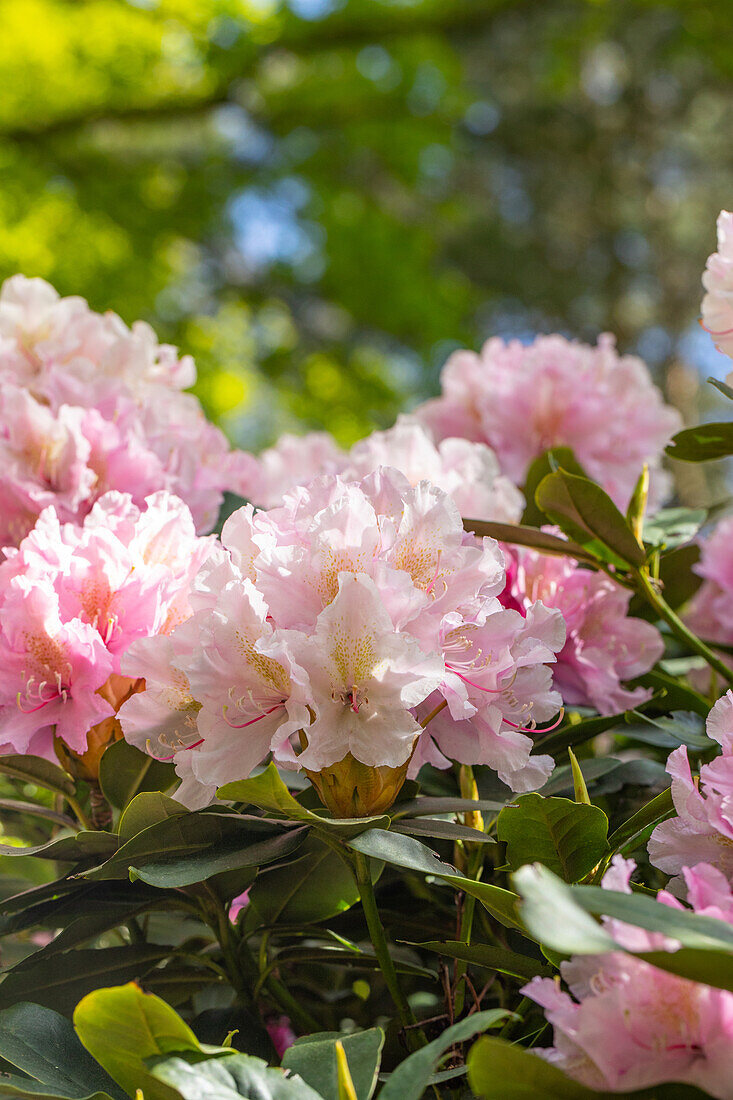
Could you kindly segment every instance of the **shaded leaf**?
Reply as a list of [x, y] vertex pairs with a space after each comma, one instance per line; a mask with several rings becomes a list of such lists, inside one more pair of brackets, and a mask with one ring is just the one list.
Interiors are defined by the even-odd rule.
[[459, 840], [471, 843], [488, 844], [495, 844], [494, 840], [482, 832], [458, 823], [432, 818], [422, 818], [411, 820], [398, 820], [392, 823], [392, 831], [409, 835], [423, 836], [440, 839]]
[[283, 1055], [282, 1067], [297, 1074], [326, 1100], [339, 1100], [339, 1087], [335, 1046], [340, 1040], [345, 1052], [351, 1077], [358, 1100], [370, 1100], [375, 1089], [384, 1039], [384, 1032], [379, 1027], [349, 1034], [339, 1033], [324, 1033], [312, 1035], [297, 1040]]
[[580, 544], [534, 527], [470, 519], [464, 519], [463, 524], [465, 529], [479, 536], [488, 536], [505, 543], [533, 548], [541, 553], [572, 557], [578, 560], [592, 562], [596, 559], [583, 548]]
[[702, 424], [682, 430], [674, 436], [666, 448], [667, 455], [676, 460], [691, 462], [702, 462], [716, 460], [733, 454], [733, 422], [714, 422]]
[[45, 759], [30, 755], [10, 755], [0, 756], [0, 773], [5, 774], [22, 781], [38, 785], [61, 795], [73, 795], [75, 791], [75, 785], [73, 779], [59, 766]]
[[523, 980], [528, 980], [536, 976], [552, 976], [554, 971], [542, 963], [532, 958], [504, 948], [480, 944], [467, 944], [461, 941], [425, 941], [411, 945], [448, 957], [457, 959], [519, 978]]
[[119, 809], [124, 809], [137, 794], [144, 792], [162, 792], [171, 787], [177, 779], [174, 764], [157, 760], [122, 739], [110, 744], [100, 759], [99, 776], [100, 784], [107, 801]]
[[565, 446], [559, 446], [548, 450], [533, 460], [528, 469], [523, 489], [526, 500], [526, 504], [522, 519], [522, 524], [529, 524], [538, 527], [547, 522], [547, 518], [538, 506], [536, 500], [536, 491], [542, 480], [549, 474], [556, 471], [560, 467], [581, 477], [587, 477], [588, 475], [576, 458], [572, 449]]
[[661, 510], [652, 517], [645, 520], [643, 530], [643, 541], [651, 546], [672, 549], [691, 542], [708, 517], [706, 510], [676, 507]]
[[303, 925], [326, 919], [350, 908], [359, 900], [359, 892], [354, 878], [348, 866], [333, 850], [312, 835], [303, 844], [299, 858], [285, 867], [273, 869], [258, 877], [249, 893], [248, 919], [252, 920], [256, 917], [265, 925], [280, 922], [297, 925]]
[[118, 834], [121, 842], [126, 842], [152, 825], [157, 824], [170, 818], [185, 815], [189, 812], [182, 804], [160, 792], [144, 792], [134, 797], [122, 814], [118, 826]]
[[391, 1074], [379, 1094], [379, 1100], [420, 1100], [431, 1076], [437, 1069], [446, 1053], [456, 1044], [464, 1042], [505, 1020], [510, 1014], [500, 1008], [476, 1013], [445, 1030], [438, 1039], [428, 1044], [405, 1059]]

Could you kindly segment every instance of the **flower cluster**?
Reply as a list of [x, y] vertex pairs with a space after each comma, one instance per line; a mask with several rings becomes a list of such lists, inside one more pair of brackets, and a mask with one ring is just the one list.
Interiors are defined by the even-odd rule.
[[45, 281], [15, 276], [4, 283], [0, 292], [0, 546], [17, 546], [45, 507], [53, 505], [62, 521], [81, 522], [96, 500], [108, 490], [127, 491], [139, 506], [151, 492], [164, 489], [175, 493], [188, 503], [199, 531], [209, 530], [215, 521], [224, 488], [236, 488], [253, 461], [249, 456], [231, 453], [223, 434], [207, 421], [196, 397], [181, 391], [195, 382], [195, 366], [189, 355], [179, 359], [174, 347], [159, 345], [152, 329], [141, 321], [128, 328], [115, 314], [95, 314], [82, 298], [61, 298]]
[[[219, 784], [247, 775], [270, 753], [284, 765], [306, 769], [332, 809], [369, 811], [390, 804], [403, 778], [427, 761], [446, 767], [450, 760], [489, 764], [517, 791], [540, 785], [553, 767], [550, 757], [530, 757], [533, 728], [555, 716], [562, 700], [552, 688], [550, 665], [565, 641], [562, 615], [535, 602], [520, 612], [502, 607], [497, 597], [505, 583], [504, 559], [495, 541], [467, 535], [451, 497], [424, 480], [413, 487], [399, 471], [384, 467], [357, 482], [326, 475], [286, 496], [283, 507], [255, 514], [250, 505], [231, 516], [222, 532], [223, 551], [210, 556], [190, 598], [196, 614], [167, 637], [134, 643], [122, 665], [128, 676], [145, 674], [147, 690], [126, 702], [119, 714], [127, 738], [161, 757], [174, 758], [184, 782], [179, 798], [204, 803]], [[379, 787], [358, 805], [342, 792], [360, 767], [371, 769], [370, 781]]]
[[527, 548], [506, 546], [504, 550], [507, 561], [508, 584], [500, 599], [505, 606], [518, 608], [523, 613], [537, 601], [561, 611], [566, 625], [566, 642], [558, 656], [554, 679], [566, 705], [592, 706], [602, 715], [610, 715], [637, 706], [652, 694], [643, 688], [628, 689], [622, 684], [649, 671], [664, 653], [664, 643], [659, 631], [651, 624], [628, 615], [631, 593], [617, 585], [606, 575], [583, 568], [573, 558], [545, 555]]
[[712, 707], [707, 720], [707, 734], [722, 747], [722, 754], [700, 768], [699, 783], [693, 779], [686, 746], [680, 746], [670, 754], [666, 768], [672, 779], [672, 792], [677, 816], [657, 825], [649, 842], [650, 860], [667, 874], [678, 875], [684, 866], [703, 861], [716, 867], [733, 881], [733, 692], [729, 692]]
[[[553, 979], [534, 979], [522, 991], [545, 1009], [548, 1020], [554, 1027], [554, 1047], [536, 1051], [590, 1088], [624, 1092], [673, 1081], [697, 1086], [720, 1100], [729, 1098], [733, 1061], [733, 993], [681, 978], [621, 951], [595, 956], [574, 956], [560, 967], [572, 995], [563, 992]], [[733, 924], [733, 895], [725, 877], [716, 869], [703, 863], [691, 869], [683, 868], [689, 901], [695, 912]], [[631, 952], [675, 949], [679, 945], [657, 933], [651, 933], [615, 920], [606, 920], [606, 927], [617, 943]], [[603, 881], [603, 887], [630, 893], [630, 877], [635, 864], [616, 856]], [[682, 909], [680, 902], [664, 890], [657, 899], [660, 904]]]
[[121, 734], [113, 719], [121, 703], [144, 685], [142, 681], [124, 674], [121, 660], [132, 641], [156, 634], [167, 635], [190, 614], [188, 593], [193, 577], [210, 552], [212, 539], [197, 537], [190, 512], [182, 502], [164, 491], [151, 495], [141, 511], [127, 494], [109, 492], [99, 499], [81, 525], [61, 524], [56, 510], [48, 507], [18, 549], [8, 549], [8, 557], [0, 566], [0, 724], [4, 751], [52, 757], [61, 746], [79, 755], [91, 752], [97, 758], [105, 744]]
[[500, 522], [518, 522], [524, 506], [522, 494], [509, 479], [501, 475], [497, 457], [487, 445], [460, 438], [446, 438], [436, 445], [427, 429], [413, 417], [401, 416], [393, 428], [385, 431], [376, 431], [353, 446], [350, 452], [341, 451], [326, 433], [313, 432], [303, 437], [283, 435], [275, 447], [264, 451], [244, 485], [244, 494], [257, 505], [270, 508], [281, 504], [286, 493], [297, 486], [307, 484], [320, 474], [338, 473], [350, 480], [361, 478], [384, 466], [397, 468], [413, 486], [422, 480], [427, 480], [450, 495], [463, 516]]
[[503, 472], [517, 485], [523, 485], [532, 460], [551, 447], [569, 446], [590, 477], [599, 482], [620, 507], [626, 508], [644, 462], [652, 469], [652, 503], [661, 501], [667, 490], [667, 478], [660, 468], [661, 453], [670, 436], [682, 425], [677, 411], [665, 405], [642, 360], [632, 356], [618, 356], [612, 336], [603, 335], [595, 348], [554, 335], [538, 337], [529, 345], [492, 337], [478, 354], [461, 350], [450, 357], [442, 373], [442, 396], [423, 405], [416, 413], [439, 439], [454, 437], [484, 442], [496, 452]]

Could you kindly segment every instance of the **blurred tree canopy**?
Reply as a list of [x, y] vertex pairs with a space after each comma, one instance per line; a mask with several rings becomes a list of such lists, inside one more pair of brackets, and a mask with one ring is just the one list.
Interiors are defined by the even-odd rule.
[[605, 328], [660, 369], [694, 344], [702, 265], [713, 246], [717, 210], [733, 203], [733, 148], [726, 124], [731, 117], [733, 61], [730, 0], [234, 0], [0, 0], [0, 274], [42, 275], [64, 294], [82, 293], [98, 309], [114, 309], [128, 321], [145, 316], [163, 336], [197, 356], [200, 394], [208, 409], [242, 444], [259, 448], [287, 427], [327, 427], [345, 444], [436, 390], [438, 369], [454, 346], [477, 346], [492, 331], [511, 336], [556, 329], [591, 340]]

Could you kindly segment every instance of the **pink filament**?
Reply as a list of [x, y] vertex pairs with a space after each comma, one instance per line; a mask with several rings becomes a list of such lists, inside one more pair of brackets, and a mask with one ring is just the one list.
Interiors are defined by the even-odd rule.
[[451, 665], [447, 664], [446, 667], [468, 685], [486, 693], [496, 693], [500, 694], [506, 689], [502, 688], [492, 689], [481, 686], [473, 682], [459, 672]]
[[506, 718], [502, 719], [509, 725], [520, 732], [527, 733], [543, 733], [550, 732], [558, 727], [562, 722], [564, 718], [564, 708], [561, 708], [560, 714], [554, 723], [547, 727], [541, 729], [538, 727], [523, 727], [512, 722]]
[[249, 720], [242, 724], [237, 724], [232, 722], [227, 718], [226, 711], [227, 707], [224, 707], [222, 713], [224, 720], [229, 727], [233, 729], [243, 729], [263, 719], [284, 705], [282, 702], [275, 705], [255, 718]]

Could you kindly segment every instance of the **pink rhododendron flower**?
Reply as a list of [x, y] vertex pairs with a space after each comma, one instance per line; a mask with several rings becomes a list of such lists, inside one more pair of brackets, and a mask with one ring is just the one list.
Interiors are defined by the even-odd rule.
[[694, 570], [705, 579], [694, 596], [685, 617], [686, 621], [695, 632], [708, 641], [729, 645], [733, 643], [733, 555], [731, 548], [733, 537], [733, 517], [726, 517], [718, 523], [710, 535], [700, 541], [701, 557]]
[[722, 747], [722, 753], [710, 762], [701, 766], [699, 783], [693, 780], [686, 745], [673, 750], [668, 759], [667, 770], [672, 777], [672, 793], [677, 815], [657, 826], [648, 842], [651, 862], [668, 874], [678, 875], [684, 866], [703, 861], [720, 869], [730, 881], [733, 877], [733, 692], [729, 692], [718, 700], [710, 712], [707, 722], [707, 734]]
[[627, 615], [631, 594], [602, 574], [581, 567], [571, 558], [541, 554], [527, 547], [506, 547], [508, 582], [501, 602], [523, 612], [537, 601], [561, 611], [567, 631], [565, 644], [557, 658], [553, 679], [566, 705], [592, 705], [601, 715], [610, 715], [637, 706], [651, 695], [645, 688], [627, 689], [622, 684], [649, 671], [664, 653], [664, 643], [659, 631], [651, 623]]
[[[195, 614], [168, 637], [131, 646], [125, 667], [133, 675], [138, 652], [153, 671], [153, 694], [131, 698], [119, 713], [129, 739], [160, 756], [172, 753], [184, 783], [178, 797], [201, 804], [220, 784], [249, 774], [270, 753], [283, 765], [318, 772], [350, 757], [369, 768], [417, 769], [425, 759], [447, 767], [452, 759], [489, 763], [518, 790], [542, 784], [552, 765], [549, 757], [530, 758], [533, 728], [556, 714], [562, 701], [551, 685], [550, 664], [565, 640], [561, 614], [537, 604], [520, 612], [503, 608], [497, 597], [505, 583], [503, 558], [496, 542], [465, 533], [457, 507], [447, 494], [424, 480], [413, 486], [398, 470], [382, 468], [357, 482], [332, 474], [292, 491], [279, 509], [257, 513], [249, 506], [236, 512], [223, 527], [221, 550], [209, 555], [189, 595]], [[149, 657], [147, 647], [159, 647], [158, 658]]]
[[255, 461], [247, 454], [231, 452], [223, 434], [207, 421], [196, 397], [180, 391], [195, 381], [195, 368], [191, 357], [179, 358], [174, 348], [159, 344], [152, 329], [141, 321], [128, 328], [115, 314], [95, 314], [82, 298], [62, 298], [43, 280], [15, 276], [4, 283], [0, 292], [0, 476], [0, 545], [18, 545], [44, 507], [53, 504], [62, 520], [81, 521], [97, 499], [110, 489], [128, 492], [139, 506], [152, 491], [168, 489], [187, 501], [200, 531], [213, 527], [224, 488], [237, 489]]
[[618, 356], [612, 336], [602, 335], [595, 348], [554, 335], [537, 337], [531, 345], [491, 338], [479, 354], [459, 350], [448, 361], [442, 373], [442, 396], [423, 405], [416, 413], [440, 440], [452, 436], [486, 443], [495, 452], [502, 470], [515, 484], [523, 485], [532, 460], [550, 447], [570, 446], [587, 473], [604, 487], [618, 505], [625, 509], [645, 461], [652, 470], [653, 500], [658, 502], [665, 495], [668, 480], [660, 468], [661, 453], [670, 436], [682, 426], [679, 414], [664, 403], [643, 362], [634, 356]]
[[717, 220], [718, 251], [709, 256], [702, 280], [706, 292], [702, 301], [702, 325], [712, 336], [717, 348], [724, 354], [733, 357], [733, 214], [727, 211], [722, 211]]
[[509, 479], [501, 475], [496, 457], [487, 445], [459, 438], [442, 440], [437, 446], [427, 429], [412, 417], [400, 416], [395, 426], [385, 431], [376, 431], [354, 445], [348, 453], [340, 450], [326, 433], [311, 433], [301, 437], [283, 435], [274, 448], [264, 451], [243, 487], [243, 494], [260, 506], [270, 508], [281, 504], [286, 493], [322, 474], [339, 473], [347, 480], [358, 480], [384, 466], [398, 469], [413, 486], [424, 479], [451, 495], [463, 516], [500, 522], [518, 522], [524, 507], [523, 496]]
[[[190, 512], [181, 501], [162, 491], [148, 498], [145, 510], [140, 510], [126, 494], [108, 493], [96, 503], [82, 525], [61, 524], [54, 508], [45, 509], [36, 525], [17, 550], [12, 549], [0, 567], [0, 713], [5, 750], [51, 755], [54, 734], [76, 753], [85, 752], [89, 728], [114, 715], [119, 703], [128, 695], [133, 681], [121, 663], [133, 641], [169, 633], [189, 616], [188, 592], [193, 578], [209, 552], [211, 539], [197, 537]], [[142, 667], [132, 677], [147, 675]]]
[[[535, 1051], [590, 1088], [607, 1091], [630, 1091], [673, 1081], [697, 1086], [720, 1100], [728, 1100], [733, 1072], [733, 994], [662, 971], [621, 951], [595, 956], [576, 956], [561, 964], [561, 973], [569, 988], [569, 995], [554, 980], [535, 978], [522, 991], [543, 1007], [554, 1030], [554, 1047]], [[689, 900], [695, 912], [733, 923], [733, 894], [722, 873], [703, 864], [684, 871]], [[618, 943], [630, 951], [674, 950], [680, 945], [659, 935], [612, 920], [605, 920], [606, 927]], [[629, 879], [635, 865], [616, 856], [611, 871], [604, 877], [603, 887], [630, 892]], [[681, 909], [680, 903], [665, 891], [658, 894], [658, 903]]]

